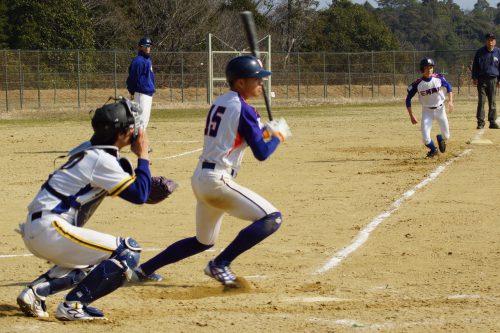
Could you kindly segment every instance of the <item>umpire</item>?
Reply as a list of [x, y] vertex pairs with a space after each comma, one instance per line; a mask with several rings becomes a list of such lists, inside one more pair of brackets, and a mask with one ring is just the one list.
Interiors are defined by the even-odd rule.
[[496, 93], [496, 89], [500, 84], [500, 49], [496, 47], [496, 36], [490, 32], [485, 35], [485, 46], [476, 51], [472, 67], [472, 75], [473, 83], [477, 86], [478, 94], [478, 102], [476, 118], [477, 118], [477, 129], [481, 129], [484, 128], [485, 122], [484, 118], [485, 114], [484, 110], [485, 96], [487, 97], [489, 110], [488, 114], [489, 128], [498, 130], [499, 126], [496, 122], [497, 115], [496, 110], [496, 103], [495, 99]]

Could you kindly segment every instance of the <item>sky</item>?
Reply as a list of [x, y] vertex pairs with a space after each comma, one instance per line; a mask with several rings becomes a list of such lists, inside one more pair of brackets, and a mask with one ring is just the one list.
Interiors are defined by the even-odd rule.
[[[454, 0], [454, 3], [458, 4], [462, 9], [463, 10], [472, 10], [477, 1], [478, 0]], [[321, 7], [324, 7], [330, 4], [332, 0], [320, 0]], [[490, 4], [492, 7], [496, 7], [497, 3], [500, 2], [500, 0], [487, 0]], [[351, 0], [354, 3], [363, 4], [367, 1], [365, 0]], [[377, 4], [376, 0], [368, 0], [368, 2], [375, 6]]]

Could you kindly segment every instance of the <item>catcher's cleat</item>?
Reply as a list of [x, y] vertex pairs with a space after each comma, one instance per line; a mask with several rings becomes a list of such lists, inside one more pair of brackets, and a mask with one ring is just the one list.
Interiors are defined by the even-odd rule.
[[446, 140], [443, 139], [441, 134], [436, 135], [437, 139], [439, 150], [442, 154], [443, 153], [446, 151]]
[[427, 153], [426, 157], [428, 158], [432, 158], [437, 155], [438, 155], [438, 152], [436, 148], [435, 150], [431, 150]]
[[213, 278], [221, 283], [225, 286], [236, 286], [236, 276], [231, 270], [229, 266], [223, 265], [215, 265], [214, 261], [210, 261], [204, 270], [205, 274]]
[[69, 321], [75, 321], [79, 320], [84, 321], [99, 319], [106, 319], [102, 311], [96, 308], [86, 306], [79, 302], [63, 302], [59, 304], [56, 313], [56, 318], [60, 320]]
[[152, 273], [148, 275], [145, 274], [140, 267], [137, 267], [137, 268], [133, 270], [132, 281], [137, 282], [145, 283], [146, 282], [160, 282], [164, 279], [163, 278], [160, 274], [154, 273]]
[[17, 302], [20, 308], [25, 315], [30, 317], [47, 318], [49, 317], [46, 306], [45, 301], [45, 297], [40, 297], [34, 292], [32, 288], [28, 287], [21, 292], [17, 298]]

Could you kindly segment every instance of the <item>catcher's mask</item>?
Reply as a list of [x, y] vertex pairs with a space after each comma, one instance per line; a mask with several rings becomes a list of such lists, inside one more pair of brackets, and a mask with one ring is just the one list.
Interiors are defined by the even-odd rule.
[[120, 96], [115, 103], [106, 104], [95, 110], [92, 120], [92, 126], [94, 130], [94, 134], [91, 139], [92, 145], [110, 145], [114, 144], [119, 133], [126, 132], [130, 127], [134, 129], [132, 140], [135, 140], [138, 134], [139, 128], [142, 127], [142, 123], [141, 118], [142, 110], [138, 104], [125, 98]]

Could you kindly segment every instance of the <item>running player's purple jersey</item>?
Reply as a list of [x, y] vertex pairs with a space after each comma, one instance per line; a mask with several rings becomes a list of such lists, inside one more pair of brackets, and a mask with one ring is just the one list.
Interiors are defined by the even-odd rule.
[[428, 78], [419, 78], [408, 87], [408, 94], [406, 98], [406, 106], [411, 108], [411, 100], [414, 95], [418, 93], [419, 100], [423, 107], [436, 107], [441, 105], [445, 100], [445, 96], [441, 88], [446, 87], [448, 93], [452, 91], [452, 87], [446, 80], [443, 75], [439, 74], [433, 74]]

